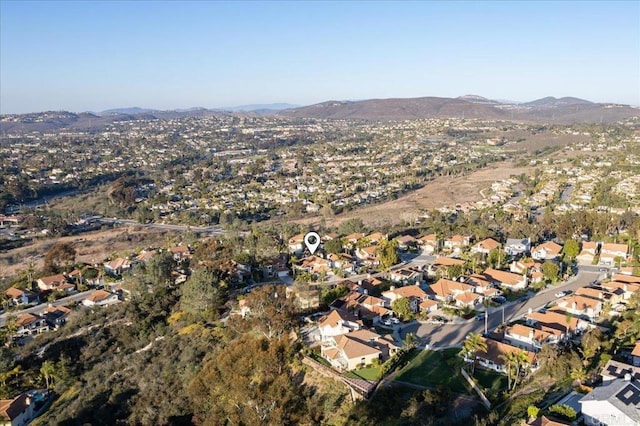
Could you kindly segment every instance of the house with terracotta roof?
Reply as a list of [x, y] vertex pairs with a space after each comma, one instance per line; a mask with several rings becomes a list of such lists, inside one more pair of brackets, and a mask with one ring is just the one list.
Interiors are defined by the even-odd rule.
[[555, 420], [550, 419], [544, 415], [528, 423], [527, 424], [527, 425], [532, 426], [568, 426], [571, 424]]
[[380, 286], [384, 284], [382, 281], [375, 277], [370, 277], [358, 281], [358, 287], [359, 287], [357, 291], [367, 294], [373, 293], [377, 293]]
[[69, 283], [67, 277], [62, 274], [57, 274], [55, 275], [43, 277], [37, 280], [37, 284], [41, 291], [61, 291], [67, 293], [72, 293], [75, 289], [75, 285]]
[[67, 318], [72, 310], [64, 306], [49, 306], [43, 311], [43, 316], [50, 327], [57, 330], [58, 328], [66, 323]]
[[433, 299], [454, 305], [456, 296], [465, 293], [475, 293], [475, 286], [470, 284], [441, 278], [435, 283], [430, 285], [426, 293]]
[[600, 287], [604, 288], [610, 292], [617, 293], [622, 293], [622, 300], [624, 301], [629, 300], [634, 293], [640, 290], [640, 282], [628, 282], [613, 280], [614, 281], [604, 282], [600, 283]]
[[379, 264], [379, 260], [377, 254], [378, 246], [373, 245], [371, 246], [363, 247], [356, 249], [355, 255], [363, 264], [371, 266], [375, 266]]
[[402, 250], [405, 250], [416, 247], [418, 244], [418, 240], [413, 237], [414, 236], [408, 235], [402, 235], [395, 238], [398, 243], [398, 248]]
[[525, 276], [491, 268], [487, 268], [483, 273], [483, 274], [488, 280], [501, 287], [506, 288], [513, 290], [519, 290], [523, 289], [527, 287], [527, 277]]
[[375, 232], [371, 234], [370, 234], [365, 237], [364, 238], [370, 242], [372, 244], [377, 244], [381, 241], [387, 239], [387, 236], [379, 232]]
[[122, 275], [123, 273], [131, 268], [131, 262], [127, 259], [119, 257], [117, 258], [103, 263], [104, 268], [106, 273], [118, 277]]
[[481, 241], [472, 246], [470, 249], [472, 253], [489, 254], [492, 250], [497, 249], [501, 247], [501, 243], [500, 243], [492, 238], [488, 238]]
[[531, 255], [533, 259], [540, 260], [553, 260], [557, 259], [560, 255], [562, 251], [562, 246], [552, 241], [548, 241], [535, 247], [531, 251]]
[[606, 266], [612, 266], [616, 265], [616, 259], [620, 259], [625, 262], [628, 254], [628, 245], [624, 244], [607, 243], [603, 243], [601, 247], [599, 265]]
[[436, 234], [429, 234], [417, 239], [418, 243], [421, 247], [424, 254], [430, 255], [439, 250], [439, 240]]
[[298, 234], [288, 239], [288, 247], [290, 252], [295, 253], [302, 253], [304, 249], [304, 238], [305, 234]]
[[310, 273], [315, 274], [325, 273], [329, 275], [331, 274], [331, 264], [330, 260], [324, 259], [318, 256], [313, 255], [301, 259], [297, 265], [294, 265], [296, 269], [305, 271]]
[[185, 245], [177, 245], [179, 246], [174, 246], [169, 248], [169, 251], [172, 255], [175, 261], [179, 261], [191, 258], [192, 254], [190, 247]]
[[143, 250], [136, 256], [135, 261], [137, 262], [146, 263], [156, 254], [156, 250]]
[[589, 327], [589, 323], [566, 312], [559, 309], [554, 309], [543, 312], [532, 312], [524, 315], [527, 324], [536, 327], [549, 327], [563, 332], [570, 337], [574, 335], [576, 331], [586, 331]]
[[335, 309], [323, 317], [318, 322], [318, 328], [322, 341], [326, 341], [331, 337], [332, 337], [348, 333], [359, 329], [363, 327], [362, 322], [354, 315], [348, 311]]
[[97, 306], [103, 306], [118, 303], [119, 300], [117, 294], [111, 293], [104, 290], [94, 290], [88, 297], [82, 301], [83, 305], [88, 307]]
[[479, 365], [486, 368], [493, 370], [500, 373], [505, 373], [506, 369], [505, 362], [502, 358], [502, 356], [512, 353], [524, 352], [526, 357], [526, 367], [532, 370], [537, 369], [537, 358], [536, 353], [490, 339], [484, 339], [487, 347], [486, 351], [484, 350], [480, 350], [476, 351], [475, 355]]
[[591, 286], [587, 287], [581, 287], [576, 290], [574, 294], [577, 296], [581, 296], [588, 297], [602, 301], [604, 303], [608, 302], [614, 305], [622, 302], [623, 292], [619, 290], [616, 292], [611, 292], [601, 287], [594, 287]]
[[463, 266], [466, 262], [463, 260], [450, 257], [443, 257], [441, 256], [436, 258], [433, 264], [429, 265], [427, 271], [428, 275], [433, 276], [438, 275], [445, 276], [449, 276], [448, 272], [450, 267], [454, 265], [458, 265]]
[[385, 302], [385, 307], [391, 308], [394, 301], [404, 298], [408, 298], [410, 301], [411, 308], [413, 312], [418, 312], [420, 303], [427, 298], [427, 294], [417, 285], [409, 285], [402, 287], [393, 287], [389, 290], [382, 293], [382, 298]]
[[373, 324], [378, 323], [381, 319], [384, 316], [392, 314], [392, 311], [386, 307], [384, 299], [365, 294], [359, 293], [355, 291], [352, 291], [341, 298], [337, 299], [331, 304], [330, 308], [335, 309], [346, 310], [352, 313], [358, 318], [371, 320]]
[[451, 237], [444, 240], [443, 246], [446, 250], [455, 254], [459, 254], [462, 253], [462, 250], [470, 245], [471, 236], [455, 235]]
[[28, 290], [25, 290], [13, 287], [11, 287], [5, 290], [5, 295], [8, 296], [10, 304], [14, 306], [35, 304], [39, 304], [39, 299], [38, 295]]
[[534, 327], [522, 324], [515, 324], [506, 328], [504, 334], [504, 342], [516, 347], [518, 347], [530, 351], [537, 352], [541, 349], [543, 344], [549, 344], [554, 345], [558, 343], [563, 339], [564, 335], [561, 331], [545, 327], [536, 328]]
[[30, 313], [26, 313], [18, 316], [16, 320], [16, 324], [17, 328], [16, 332], [14, 336], [20, 338], [18, 337], [30, 336], [40, 334], [46, 332], [50, 330], [49, 326], [44, 318]]
[[417, 284], [423, 282], [423, 272], [419, 270], [412, 268], [402, 268], [392, 271], [389, 275], [389, 279], [396, 283], [401, 283], [404, 285]]
[[362, 233], [353, 233], [344, 237], [344, 241], [346, 246], [349, 248], [354, 248], [358, 242], [360, 240], [364, 238], [364, 234]]
[[420, 312], [427, 313], [431, 313], [436, 311], [439, 307], [439, 302], [435, 300], [430, 299], [426, 299], [421, 302], [420, 302], [419, 306]]
[[557, 301], [557, 306], [574, 315], [587, 317], [591, 320], [598, 318], [602, 310], [603, 302], [600, 300], [575, 294], [570, 296], [564, 297]]
[[500, 290], [496, 289], [492, 281], [487, 279], [484, 275], [480, 274], [472, 274], [466, 278], [465, 282], [470, 285], [474, 286], [474, 292], [482, 294], [486, 296], [496, 296], [502, 293]]
[[586, 241], [582, 243], [582, 247], [580, 253], [576, 256], [576, 260], [578, 264], [585, 265], [591, 265], [595, 258], [598, 253], [599, 246], [598, 242]]
[[367, 330], [358, 330], [350, 333], [330, 337], [324, 343], [321, 348], [321, 353], [324, 358], [328, 360], [333, 367], [341, 371], [349, 371], [361, 367], [372, 364], [374, 360], [383, 361], [387, 359], [395, 353], [398, 349], [392, 338], [385, 336], [381, 336], [374, 332]]

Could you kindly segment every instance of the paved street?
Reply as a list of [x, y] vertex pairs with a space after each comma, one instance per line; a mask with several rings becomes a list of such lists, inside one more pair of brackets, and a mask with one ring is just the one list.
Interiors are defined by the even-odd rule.
[[79, 293], [63, 298], [62, 298], [50, 303], [44, 303], [28, 308], [19, 311], [15, 311], [4, 313], [0, 315], [0, 327], [4, 326], [7, 316], [15, 316], [28, 313], [38, 313], [44, 311], [49, 305], [56, 306], [60, 306], [67, 305], [73, 302], [79, 302], [83, 300], [89, 296], [93, 290], [83, 292]]
[[[489, 308], [488, 330], [492, 330], [502, 323], [503, 309], [504, 309], [504, 322], [512, 321], [531, 311], [534, 311], [557, 299], [554, 294], [564, 289], [574, 291], [578, 288], [586, 286], [602, 275], [595, 268], [597, 272], [581, 270], [577, 276], [562, 284], [540, 292], [525, 302], [511, 302], [497, 308]], [[429, 345], [429, 347], [446, 347], [460, 345], [467, 335], [472, 332], [477, 333], [484, 332], [484, 320], [480, 321], [473, 319], [461, 324], [443, 324], [413, 323], [402, 328], [401, 338], [410, 332], [415, 333], [421, 339], [423, 344]]]

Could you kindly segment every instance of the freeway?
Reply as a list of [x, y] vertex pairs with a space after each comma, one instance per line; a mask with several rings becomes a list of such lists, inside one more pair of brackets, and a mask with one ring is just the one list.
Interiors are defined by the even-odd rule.
[[[517, 319], [530, 311], [534, 311], [557, 299], [555, 293], [568, 290], [574, 291], [579, 288], [589, 285], [595, 280], [602, 277], [602, 273], [596, 268], [588, 268], [596, 271], [583, 269], [576, 276], [564, 283], [542, 291], [523, 302], [518, 301], [507, 303], [501, 307], [489, 309], [488, 322], [488, 330], [492, 330], [502, 324], [504, 315], [504, 322], [509, 322]], [[424, 322], [415, 322], [403, 327], [400, 332], [402, 339], [408, 333], [415, 333], [421, 340], [422, 344], [431, 348], [448, 347], [461, 345], [468, 333], [484, 333], [485, 322], [473, 319], [462, 323], [448, 324], [432, 324]]]
[[77, 293], [73, 295], [59, 299], [53, 302], [44, 303], [34, 306], [18, 311], [13, 311], [0, 314], [0, 327], [4, 326], [7, 317], [12, 316], [17, 316], [22, 314], [31, 313], [33, 314], [43, 312], [47, 307], [52, 306], [62, 306], [67, 305], [74, 302], [79, 302], [83, 300], [89, 296], [94, 290], [91, 290], [83, 292]]

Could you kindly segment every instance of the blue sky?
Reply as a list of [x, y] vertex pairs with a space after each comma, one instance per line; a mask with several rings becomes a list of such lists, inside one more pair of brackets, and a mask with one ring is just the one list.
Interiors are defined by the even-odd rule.
[[0, 5], [0, 114], [48, 110], [97, 111], [117, 107], [137, 106], [164, 109], [225, 106], [279, 102], [309, 104], [331, 100], [476, 94], [496, 99], [531, 100], [547, 96], [574, 96], [601, 102], [618, 102], [640, 106], [640, 1], [609, 2], [336, 2], [254, 2], [52, 1], [46, 2], [1, 0]]

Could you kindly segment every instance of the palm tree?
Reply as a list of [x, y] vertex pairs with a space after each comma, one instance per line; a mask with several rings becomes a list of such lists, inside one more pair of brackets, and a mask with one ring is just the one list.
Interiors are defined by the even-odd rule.
[[517, 385], [519, 378], [524, 371], [523, 369], [528, 365], [528, 358], [526, 352], [521, 350], [514, 353], [514, 357], [513, 358], [515, 363], [515, 367], [516, 373], [514, 383], [514, 390]]
[[480, 351], [486, 352], [487, 346], [485, 339], [478, 333], [470, 333], [463, 343], [463, 353], [466, 359], [472, 359], [471, 368], [472, 366], [471, 372], [474, 373], [477, 358], [476, 353]]
[[581, 385], [583, 381], [587, 379], [588, 376], [586, 370], [582, 367], [580, 368], [575, 368], [571, 370], [570, 375], [572, 379], [579, 382]]
[[[44, 376], [46, 384], [47, 389], [51, 388], [50, 387], [50, 384], [53, 385], [53, 381], [56, 370], [54, 363], [50, 361], [45, 361], [42, 365], [40, 371], [43, 376]], [[51, 384], [49, 381], [51, 378]]]
[[508, 380], [508, 384], [507, 388], [508, 392], [511, 388], [512, 379], [512, 375], [515, 376], [515, 364], [516, 366], [515, 352], [510, 352], [503, 354], [499, 355], [499, 357], [504, 363], [505, 368]]

